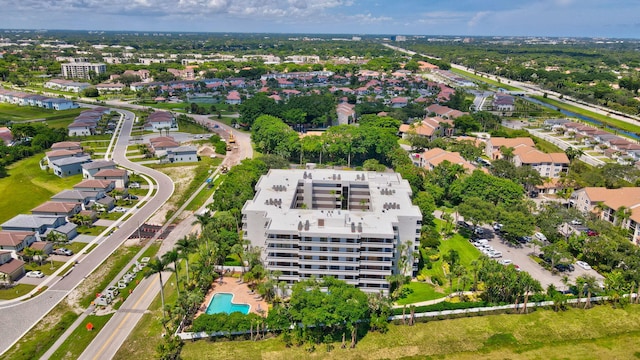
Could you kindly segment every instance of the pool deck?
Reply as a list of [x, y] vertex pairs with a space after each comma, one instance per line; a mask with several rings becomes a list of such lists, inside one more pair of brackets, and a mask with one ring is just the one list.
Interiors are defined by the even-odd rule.
[[268, 312], [268, 303], [261, 298], [258, 293], [252, 293], [247, 284], [243, 282], [239, 283], [239, 278], [228, 276], [224, 276], [221, 281], [219, 279], [215, 281], [212, 287], [206, 295], [203, 303], [196, 314], [196, 317], [205, 312], [207, 307], [215, 293], [230, 293], [234, 295], [232, 301], [235, 304], [245, 303], [250, 305], [250, 312], [258, 314], [261, 314], [258, 310], [262, 310], [262, 316], [267, 316]]

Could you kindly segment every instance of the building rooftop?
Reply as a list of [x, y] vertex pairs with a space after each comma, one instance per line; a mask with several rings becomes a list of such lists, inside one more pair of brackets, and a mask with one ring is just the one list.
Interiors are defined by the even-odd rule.
[[30, 236], [34, 236], [35, 234], [34, 232], [16, 231], [0, 231], [0, 246], [16, 246], [22, 242], [26, 237]]
[[[393, 222], [398, 222], [398, 216], [415, 216], [421, 218], [420, 210], [410, 202], [411, 189], [409, 183], [396, 173], [383, 173], [324, 169], [310, 170], [283, 170], [271, 169], [267, 175], [261, 177], [256, 186], [257, 191], [254, 198], [245, 204], [243, 211], [265, 211], [270, 222], [267, 231], [286, 232], [296, 233], [302, 231], [310, 235], [325, 235], [329, 233], [337, 235], [346, 235], [357, 232], [364, 237], [368, 235], [377, 236], [394, 237]], [[304, 190], [314, 187], [312, 197], [331, 197], [330, 205], [315, 207], [310, 198], [300, 200], [300, 191], [307, 197]], [[348, 193], [349, 199], [343, 199], [343, 191]], [[338, 209], [341, 204], [348, 209]]]
[[82, 168], [86, 170], [96, 169], [103, 168], [109, 168], [107, 167], [115, 168], [116, 165], [114, 161], [108, 160], [102, 160], [100, 161], [93, 161], [82, 165]]

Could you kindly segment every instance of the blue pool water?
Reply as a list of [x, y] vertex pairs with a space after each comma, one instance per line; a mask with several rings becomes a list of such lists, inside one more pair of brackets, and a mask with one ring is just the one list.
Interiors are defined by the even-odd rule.
[[233, 294], [227, 293], [218, 293], [213, 296], [206, 310], [206, 314], [227, 313], [229, 314], [233, 312], [240, 312], [244, 314], [248, 314], [250, 309], [250, 305], [246, 304], [236, 304], [232, 303]]

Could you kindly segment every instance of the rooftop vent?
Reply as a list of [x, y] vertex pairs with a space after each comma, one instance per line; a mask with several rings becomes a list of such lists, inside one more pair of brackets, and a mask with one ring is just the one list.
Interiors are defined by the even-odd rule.
[[298, 227], [298, 231], [300, 231], [304, 228], [303, 227], [302, 221], [299, 221]]
[[362, 224], [360, 221], [357, 226], [357, 229], [359, 233], [362, 233], [363, 229]]
[[309, 220], [306, 220], [304, 225], [304, 229], [305, 231], [309, 231], [310, 225], [310, 224]]
[[318, 226], [320, 227], [324, 227], [324, 225], [325, 219], [318, 219]]
[[356, 229], [355, 223], [353, 221], [351, 224], [351, 232], [354, 233], [355, 233]]

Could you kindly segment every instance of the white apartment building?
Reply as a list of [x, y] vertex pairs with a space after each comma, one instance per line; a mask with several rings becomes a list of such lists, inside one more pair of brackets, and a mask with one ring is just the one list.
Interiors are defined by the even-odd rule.
[[68, 63], [61, 64], [62, 68], [62, 73], [63, 77], [68, 78], [77, 78], [90, 79], [91, 72], [94, 72], [98, 74], [106, 73], [106, 65], [102, 63], [76, 62], [72, 62]]
[[386, 277], [396, 274], [415, 275], [419, 258], [412, 256], [418, 250], [422, 216], [419, 208], [411, 203], [411, 189], [409, 183], [396, 173], [382, 173], [325, 169], [305, 170], [282, 170], [272, 169], [258, 181], [254, 198], [246, 202], [242, 210], [244, 238], [262, 250], [262, 258], [268, 270], [281, 272], [280, 280], [290, 284], [313, 277], [331, 276], [345, 281], [367, 292], [388, 292], [389, 285]]

